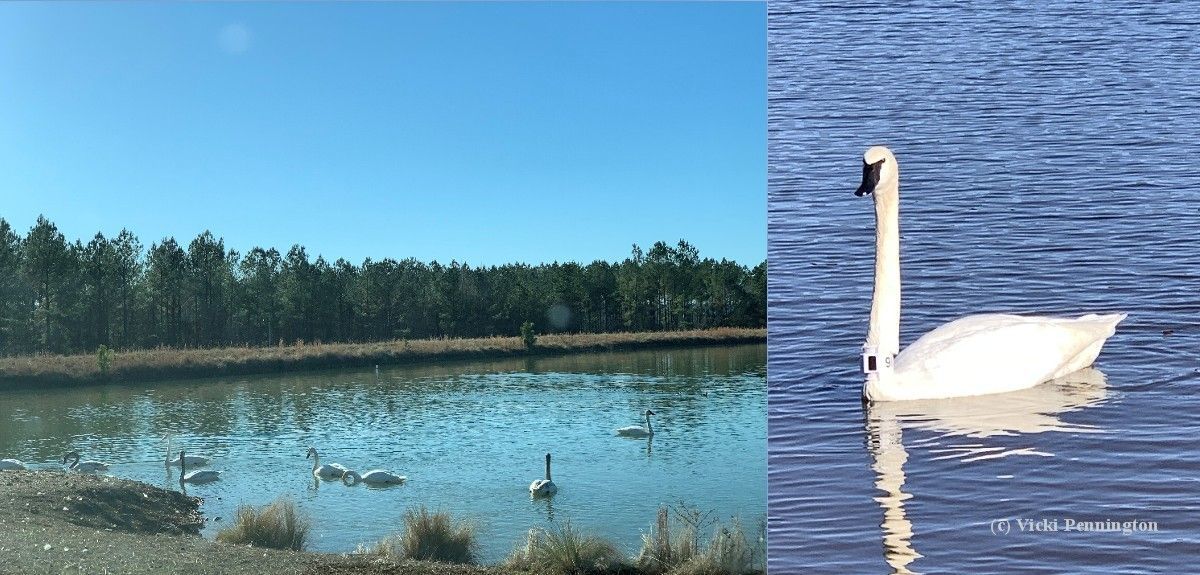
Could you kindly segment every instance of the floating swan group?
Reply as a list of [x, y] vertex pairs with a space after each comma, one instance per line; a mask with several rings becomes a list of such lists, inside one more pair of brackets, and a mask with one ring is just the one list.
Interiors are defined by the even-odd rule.
[[873, 197], [876, 222], [875, 276], [868, 332], [862, 355], [862, 368], [866, 377], [862, 399], [869, 401], [936, 399], [1007, 392], [1027, 388], [1071, 373], [1091, 365], [1126, 314], [1089, 314], [1074, 318], [996, 314], [971, 315], [947, 323], [922, 336], [902, 351], [899, 346], [900, 298], [899, 217], [899, 172], [895, 156], [887, 147], [875, 146], [864, 153], [862, 181], [854, 195]]
[[305, 457], [313, 459], [312, 475], [316, 478], [327, 480], [341, 479], [346, 485], [353, 485], [361, 481], [369, 485], [394, 485], [403, 483], [407, 478], [389, 471], [381, 469], [373, 469], [362, 474], [337, 463], [323, 465], [319, 463], [319, 456], [315, 447], [310, 447]]
[[[399, 485], [405, 482], [407, 477], [382, 469], [372, 469], [361, 474], [338, 463], [321, 464], [319, 454], [315, 447], [309, 447], [305, 457], [313, 460], [311, 474], [315, 478], [325, 480], [340, 480], [347, 485], [352, 486], [360, 482], [373, 486]], [[172, 435], [168, 433], [161, 438], [167, 442], [167, 451], [163, 461], [166, 467], [180, 466], [180, 485], [207, 483], [219, 480], [222, 472], [214, 470], [196, 470], [188, 471], [189, 467], [199, 467], [209, 465], [211, 458], [199, 455], [188, 455], [181, 449], [175, 459], [171, 458]], [[551, 478], [551, 453], [546, 453], [545, 458], [545, 476], [530, 483], [529, 490], [533, 497], [545, 497], [557, 494], [558, 488]], [[105, 472], [110, 467], [106, 463], [90, 460], [82, 461], [78, 451], [71, 451], [63, 455], [63, 465], [70, 461], [69, 470], [80, 472]], [[616, 429], [616, 435], [628, 437], [652, 437], [654, 432], [649, 418], [656, 413], [648, 409], [643, 412], [646, 426], [635, 425]], [[0, 470], [27, 470], [27, 466], [17, 459], [1, 459]]]

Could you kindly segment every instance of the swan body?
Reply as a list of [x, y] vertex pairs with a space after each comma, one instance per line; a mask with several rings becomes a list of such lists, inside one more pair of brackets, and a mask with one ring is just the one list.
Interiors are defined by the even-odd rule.
[[1089, 314], [1074, 318], [999, 314], [970, 315], [947, 323], [922, 336], [901, 352], [899, 348], [900, 292], [898, 211], [898, 168], [894, 155], [886, 147], [876, 146], [864, 153], [863, 180], [855, 195], [873, 195], [876, 215], [876, 246], [875, 279], [868, 335], [863, 347], [864, 399], [874, 401], [933, 399], [1001, 393], [1027, 388], [1090, 366], [1125, 314]]
[[211, 482], [219, 480], [221, 472], [212, 470], [202, 470], [187, 472], [188, 459], [183, 450], [180, 451], [179, 460], [182, 461], [180, 483], [192, 483], [194, 484]]
[[529, 489], [532, 496], [548, 496], [557, 493], [557, 487], [551, 479], [551, 454], [547, 453], [545, 459], [545, 478], [531, 482]]
[[[169, 467], [172, 466], [181, 466], [181, 461], [179, 457], [171, 460], [171, 448], [172, 438], [171, 433], [163, 436], [167, 443], [167, 449], [165, 459], [165, 465]], [[186, 465], [192, 467], [207, 466], [210, 462], [210, 458], [198, 455], [186, 455]]]
[[344, 466], [338, 463], [326, 464], [320, 464], [319, 457], [316, 448], [310, 447], [305, 458], [313, 458], [312, 476], [322, 479], [330, 480], [342, 478], [350, 470]]
[[353, 470], [347, 470], [342, 477], [343, 482], [349, 485], [353, 485], [361, 481], [369, 485], [392, 485], [404, 483], [407, 478], [385, 470], [379, 469], [375, 469], [366, 472], [361, 475]]
[[24, 470], [28, 469], [24, 463], [15, 459], [0, 459], [0, 471], [11, 470]]
[[65, 465], [71, 459], [71, 463], [69, 469], [73, 471], [92, 473], [99, 472], [104, 472], [108, 470], [109, 466], [102, 462], [91, 460], [80, 462], [80, 456], [77, 451], [72, 451], [65, 454], [62, 461]]
[[650, 421], [650, 416], [656, 414], [650, 410], [646, 410], [644, 414], [646, 421], [646, 426], [629, 426], [616, 429], [616, 434], [620, 436], [631, 437], [648, 437], [654, 434]]

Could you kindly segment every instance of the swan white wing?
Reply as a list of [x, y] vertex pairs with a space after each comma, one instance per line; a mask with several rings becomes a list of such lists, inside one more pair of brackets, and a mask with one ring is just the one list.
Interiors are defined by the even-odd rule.
[[615, 431], [619, 435], [629, 436], [644, 435], [648, 435], [649, 433], [644, 427], [638, 426], [629, 426], [625, 427], [619, 428]]
[[27, 468], [21, 461], [14, 459], [4, 459], [0, 461], [0, 470], [26, 470]]
[[202, 470], [188, 473], [183, 477], [183, 482], [194, 483], [204, 483], [218, 480], [220, 476], [221, 472], [212, 470]]
[[104, 463], [96, 461], [84, 461], [71, 468], [76, 471], [85, 472], [103, 472], [108, 470], [108, 465]]
[[388, 471], [380, 469], [376, 469], [365, 472], [361, 476], [361, 480], [366, 483], [371, 484], [397, 484], [406, 481], [406, 477], [398, 475]]
[[544, 479], [536, 480], [531, 483], [529, 489], [532, 494], [539, 495], [547, 495], [556, 493], [557, 489], [556, 485], [552, 481]]
[[915, 399], [987, 394], [1023, 389], [1090, 365], [1105, 340], [1114, 332], [1116, 323], [1126, 316], [1122, 314], [1107, 316], [1090, 315], [1077, 318], [1064, 318], [988, 314], [965, 317], [948, 323], [921, 337], [896, 357], [895, 374], [898, 381], [897, 389], [906, 396], [898, 399]]
[[342, 477], [348, 469], [338, 464], [322, 464], [313, 471], [313, 475], [325, 479], [337, 479]]

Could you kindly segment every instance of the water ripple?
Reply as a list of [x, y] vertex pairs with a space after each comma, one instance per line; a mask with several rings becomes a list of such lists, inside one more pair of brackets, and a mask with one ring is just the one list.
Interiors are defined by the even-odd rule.
[[[1200, 430], [1200, 291], [1200, 204], [1196, 203], [1200, 180], [1200, 89], [1194, 64], [1200, 56], [1200, 12], [1195, 5], [1070, 2], [941, 7], [930, 3], [771, 3], [769, 18], [769, 291], [770, 357], [769, 471], [771, 568], [781, 572], [1188, 572], [1200, 541], [1200, 485], [1195, 438]], [[1065, 410], [1007, 411], [1042, 424], [982, 433], [975, 417], [863, 411], [857, 365], [871, 292], [874, 220], [868, 203], [853, 197], [862, 150], [881, 142], [895, 149], [902, 169], [901, 235], [904, 288], [903, 343], [958, 315], [991, 311], [1062, 313], [1121, 310], [1131, 313], [1097, 364], [1107, 377], [1103, 397]], [[1070, 533], [991, 535], [991, 519], [1041, 516], [1158, 520], [1163, 530], [1156, 534]]]

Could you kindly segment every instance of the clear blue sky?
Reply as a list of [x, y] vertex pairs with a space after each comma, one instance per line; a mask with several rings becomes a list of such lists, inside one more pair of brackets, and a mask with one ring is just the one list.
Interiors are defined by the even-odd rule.
[[332, 260], [392, 257], [487, 264], [625, 258], [631, 245], [688, 239], [706, 256], [757, 263], [766, 257], [766, 4], [749, 3], [51, 4], [0, 4], [0, 214], [22, 234], [44, 213], [72, 240], [129, 228], [147, 245], [171, 234], [184, 244], [209, 228], [233, 249], [300, 244]]

